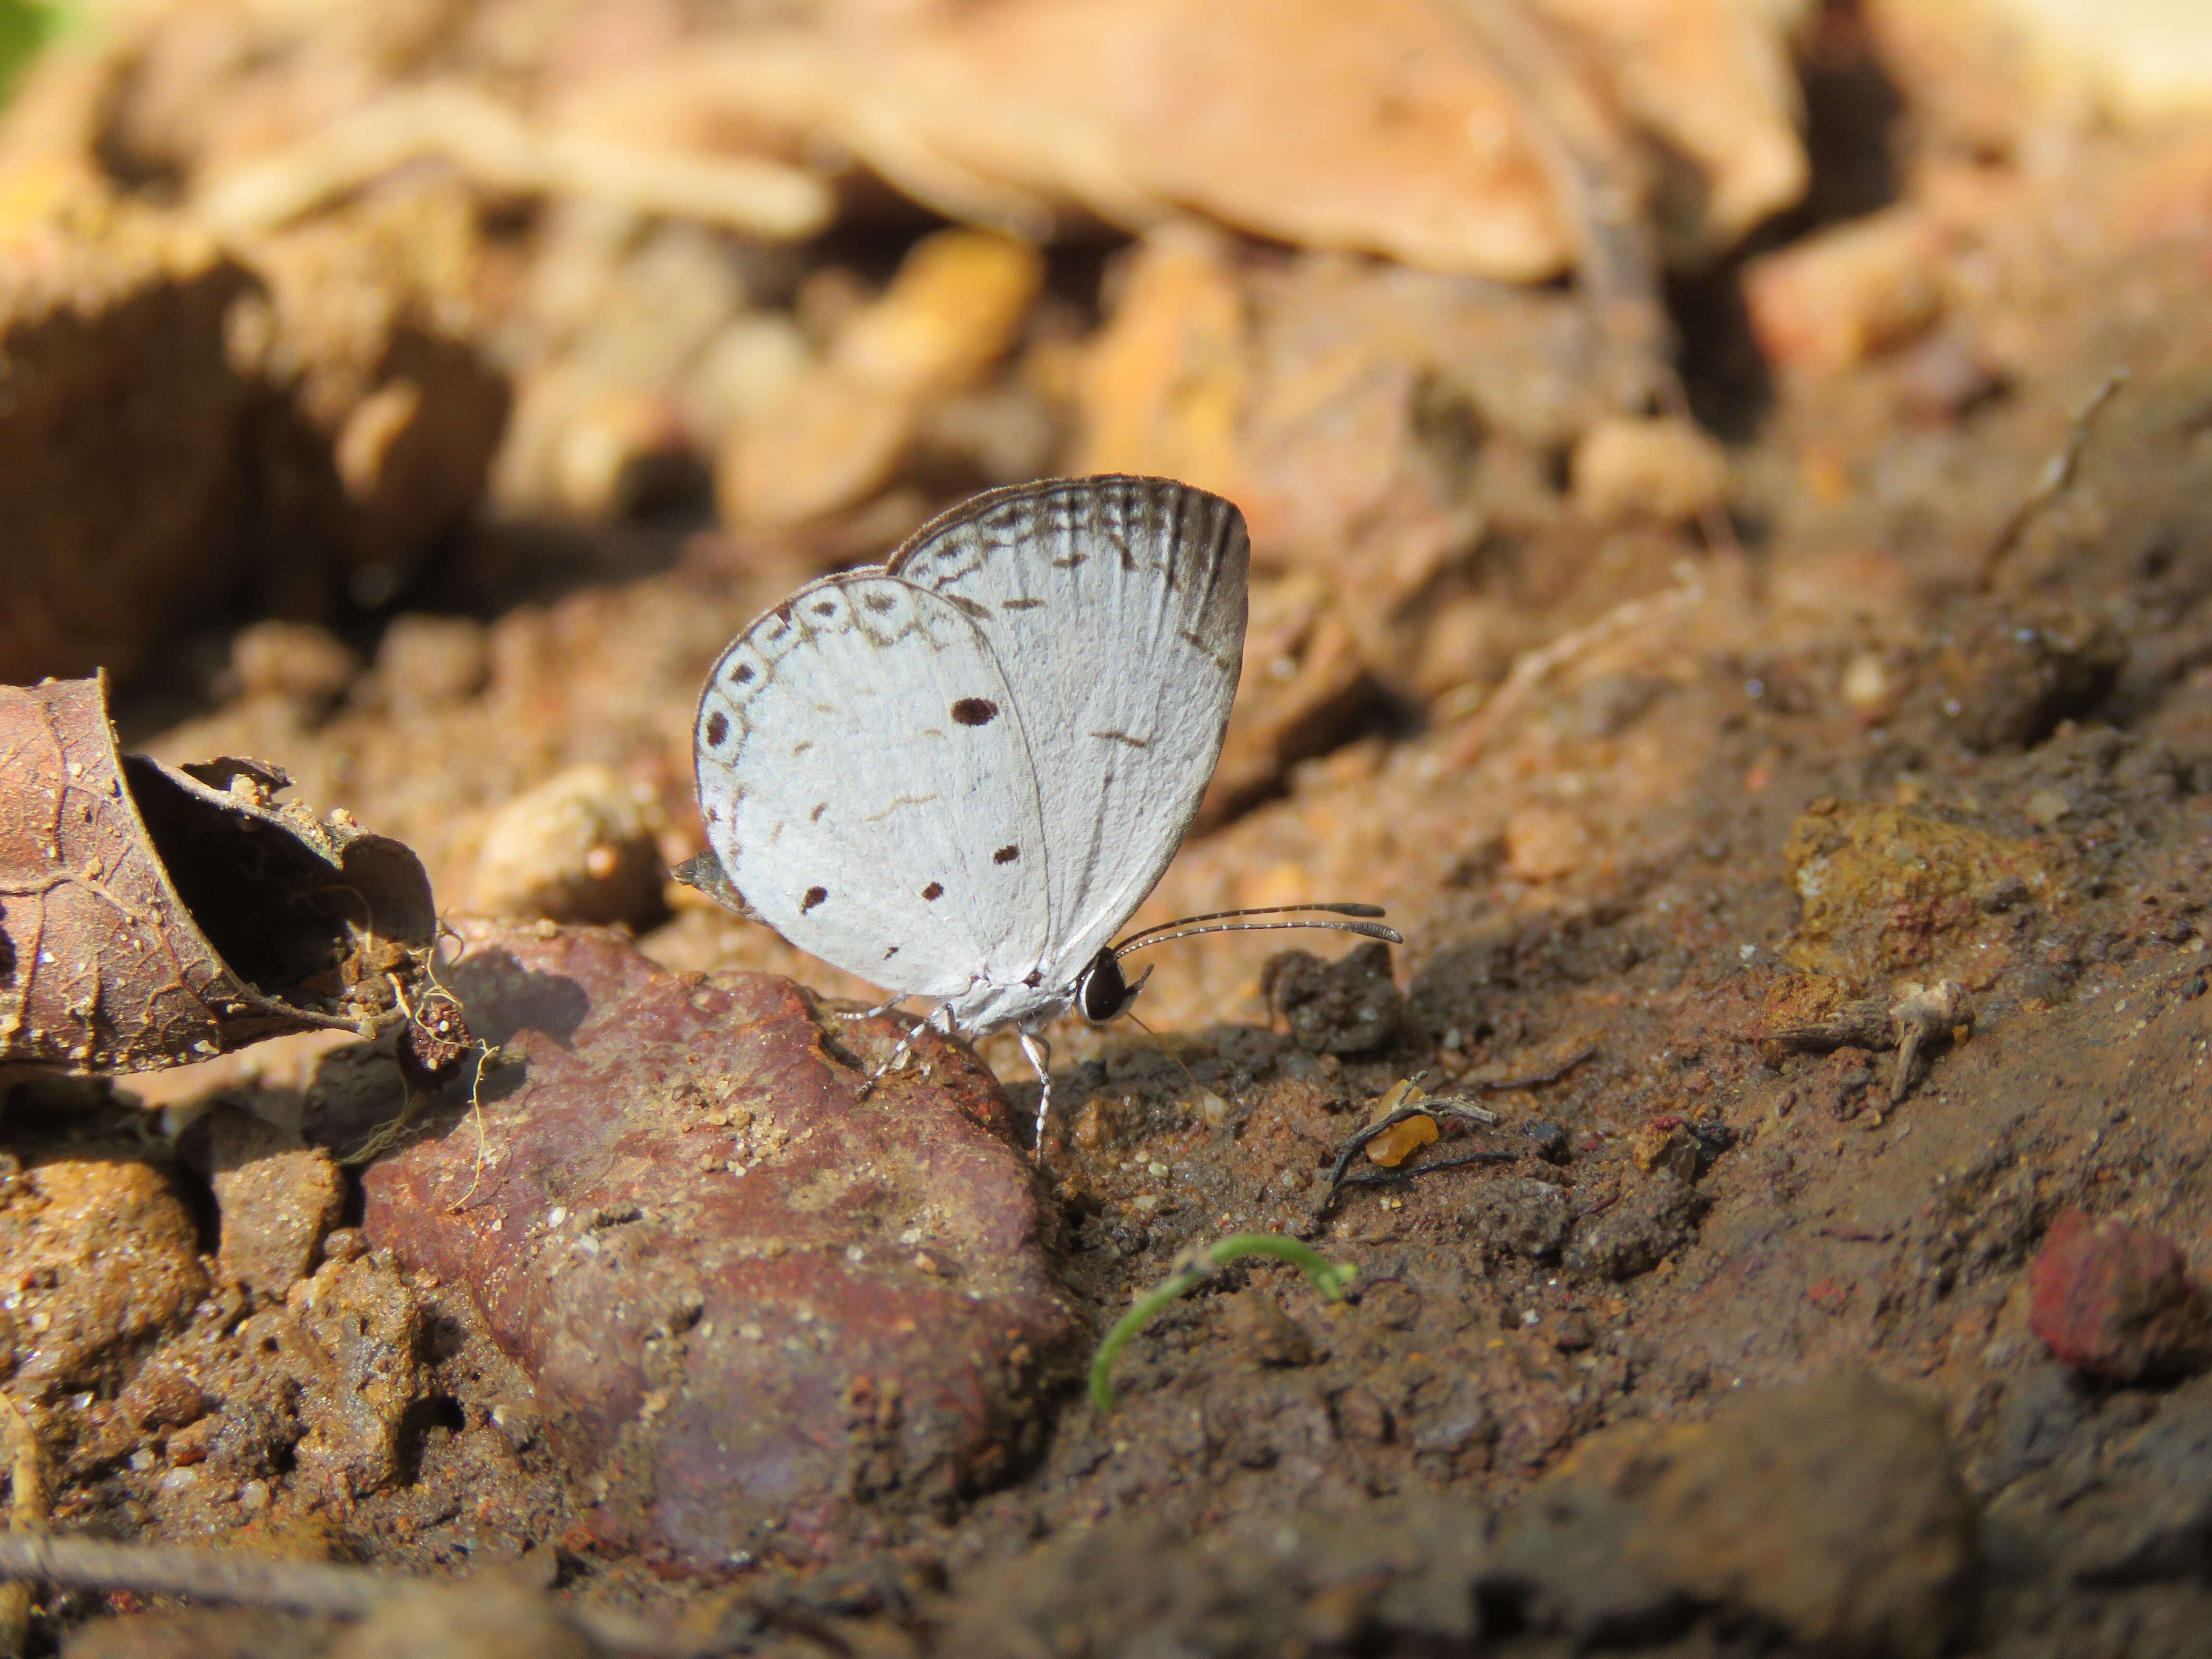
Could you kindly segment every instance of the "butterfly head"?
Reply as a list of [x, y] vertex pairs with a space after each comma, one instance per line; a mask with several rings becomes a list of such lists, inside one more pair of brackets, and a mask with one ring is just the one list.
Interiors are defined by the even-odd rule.
[[1108, 1024], [1127, 1012], [1133, 1004], [1152, 970], [1148, 968], [1133, 984], [1127, 980], [1118, 964], [1113, 947], [1102, 948], [1078, 980], [1075, 991], [1075, 1006], [1083, 1018], [1094, 1024]]

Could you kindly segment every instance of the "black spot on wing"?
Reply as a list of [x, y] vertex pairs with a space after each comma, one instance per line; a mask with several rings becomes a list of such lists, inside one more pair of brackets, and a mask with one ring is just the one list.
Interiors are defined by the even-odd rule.
[[933, 902], [940, 897], [945, 890], [941, 883], [933, 882], [921, 890], [921, 896], [925, 901]]
[[719, 710], [710, 714], [705, 724], [704, 732], [708, 746], [717, 749], [726, 739], [728, 731], [728, 722], [726, 716]]
[[1087, 734], [1098, 738], [1118, 742], [1135, 749], [1142, 750], [1149, 748], [1149, 739], [1140, 738], [1118, 730], [1092, 731]]
[[963, 697], [955, 702], [951, 708], [951, 717], [958, 724], [969, 726], [978, 726], [987, 724], [999, 714], [999, 707], [995, 702], [981, 697]]
[[810, 822], [818, 823], [826, 810], [827, 801], [816, 804], [810, 811], [809, 818]]
[[884, 960], [888, 961], [898, 954], [901, 946], [894, 945], [885, 951]]
[[893, 608], [896, 601], [890, 594], [879, 591], [872, 591], [866, 595], [863, 603], [869, 611], [880, 614]]
[[961, 610], [972, 618], [987, 619], [990, 614], [987, 606], [959, 594], [939, 589], [939, 596]]
[[732, 671], [729, 678], [734, 684], [748, 684], [756, 678], [756, 671], [750, 663], [739, 662]]
[[1014, 861], [1020, 855], [1018, 846], [1010, 844], [996, 849], [993, 856], [994, 863], [1002, 865]]
[[1029, 598], [1002, 600], [1000, 608], [1004, 611], [1017, 611], [1046, 607], [1049, 602], [1041, 599]]
[[829, 896], [826, 888], [817, 885], [808, 889], [803, 896], [800, 909], [802, 915], [806, 914], [826, 900]]

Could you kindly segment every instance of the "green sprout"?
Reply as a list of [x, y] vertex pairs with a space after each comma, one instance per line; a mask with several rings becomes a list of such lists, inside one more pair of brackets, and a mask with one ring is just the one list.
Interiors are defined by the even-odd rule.
[[1304, 1243], [1280, 1234], [1245, 1233], [1226, 1237], [1189, 1255], [1169, 1278], [1138, 1299], [1109, 1332], [1096, 1354], [1090, 1371], [1089, 1388], [1093, 1405], [1103, 1413], [1115, 1408], [1110, 1371], [1123, 1349], [1158, 1312], [1201, 1282], [1208, 1274], [1244, 1256], [1270, 1255], [1300, 1268], [1328, 1301], [1339, 1300], [1357, 1273], [1356, 1266], [1331, 1264]]

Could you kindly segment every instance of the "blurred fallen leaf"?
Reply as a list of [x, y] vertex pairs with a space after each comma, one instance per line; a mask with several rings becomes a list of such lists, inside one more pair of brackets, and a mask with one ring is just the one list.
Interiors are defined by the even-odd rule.
[[[570, 118], [615, 137], [704, 127], [707, 111], [778, 136], [782, 145], [831, 138], [905, 193], [948, 216], [1042, 240], [1072, 209], [1129, 228], [1147, 228], [1184, 210], [1297, 246], [1377, 252], [1419, 267], [1532, 282], [1557, 274], [1575, 257], [1574, 204], [1561, 204], [1523, 89], [1453, 0], [991, 0], [954, 7], [845, 0], [819, 28], [751, 31], [688, 42], [670, 58], [589, 82], [566, 106]], [[1786, 39], [1797, 4], [1712, 0], [1513, 0], [1513, 7], [1563, 42], [1620, 149], [1644, 158], [1619, 207], [1639, 214], [1656, 190], [1668, 246], [1691, 260], [1707, 258], [1801, 192], [1806, 179]]]

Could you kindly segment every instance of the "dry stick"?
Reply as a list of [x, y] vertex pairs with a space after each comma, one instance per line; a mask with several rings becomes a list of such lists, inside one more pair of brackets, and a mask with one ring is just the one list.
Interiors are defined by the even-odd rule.
[[[0, 1534], [0, 1577], [44, 1580], [85, 1589], [171, 1595], [283, 1609], [324, 1617], [359, 1620], [412, 1592], [441, 1586], [439, 1582], [355, 1566], [280, 1559], [246, 1552], [121, 1543], [82, 1537], [12, 1532]], [[570, 1602], [562, 1604], [568, 1615], [605, 1647], [656, 1659], [692, 1659], [717, 1650], [717, 1644], [676, 1637], [627, 1615]]]
[[[1401, 1108], [1356, 1132], [1341, 1147], [1329, 1173], [1327, 1188], [1314, 1212], [1316, 1219], [1325, 1214], [1344, 1187], [1398, 1183], [1424, 1174], [1477, 1164], [1516, 1161], [1523, 1154], [1498, 1152], [1482, 1152], [1371, 1176], [1352, 1176], [1347, 1174], [1355, 1154], [1387, 1131], [1417, 1117], [1449, 1118], [1484, 1127], [1495, 1127], [1497, 1116], [1482, 1109], [1455, 1105], [1449, 1098], [1432, 1097]], [[1545, 1085], [1559, 1079], [1595, 1054], [1595, 1047], [1586, 1048], [1543, 1073], [1516, 1078], [1461, 1084], [1463, 1090], [1503, 1092]]]
[[[1511, 87], [1526, 117], [1534, 145], [1573, 243], [1577, 285], [1608, 352], [1605, 370], [1610, 399], [1625, 412], [1641, 415], [1654, 406], [1685, 425], [1694, 424], [1674, 356], [1677, 338], [1659, 281], [1660, 260], [1645, 203], [1645, 169], [1621, 125], [1601, 105], [1541, 19], [1532, 15], [1521, 0], [1457, 0], [1458, 8]], [[1699, 526], [1711, 553], [1741, 559], [1741, 549], [1723, 506], [1708, 501], [1698, 509]]]
[[1571, 239], [1578, 285], [1609, 356], [1604, 365], [1608, 396], [1617, 407], [1639, 412], [1648, 408], [1668, 375], [1674, 335], [1657, 278], [1658, 260], [1645, 208], [1646, 172], [1622, 124], [1601, 105], [1559, 43], [1520, 0], [1456, 0], [1456, 8], [1510, 87], [1527, 119], [1527, 130]]
[[823, 180], [801, 169], [757, 158], [704, 155], [629, 144], [569, 128], [536, 126], [507, 106], [458, 83], [436, 83], [394, 90], [267, 157], [236, 168], [200, 192], [200, 216], [221, 234], [251, 235], [279, 227], [410, 163], [432, 155], [446, 160], [472, 181], [493, 190], [604, 200], [637, 213], [684, 218], [775, 240], [799, 240], [822, 229], [834, 215], [834, 198]]
[[1623, 602], [1586, 624], [1518, 659], [1504, 683], [1474, 710], [1454, 743], [1449, 757], [1454, 763], [1465, 766], [1479, 757], [1491, 738], [1550, 675], [1570, 661], [1641, 624], [1661, 620], [1705, 599], [1703, 585], [1692, 583], [1659, 594]]
[[[0, 1443], [4, 1443], [10, 1489], [9, 1527], [15, 1535], [37, 1532], [47, 1518], [48, 1509], [40, 1448], [34, 1426], [19, 1401], [0, 1393]], [[33, 1587], [28, 1582], [15, 1582], [0, 1588], [0, 1653], [12, 1659], [21, 1652], [28, 1630]]]
[[[1656, 252], [1644, 203], [1643, 167], [1621, 127], [1595, 99], [1558, 42], [1519, 0], [1456, 0], [1457, 9], [1516, 94], [1534, 149], [1571, 238], [1578, 289], [1605, 350], [1601, 367], [1608, 401], [1626, 413], [1643, 414], [1654, 404], [1686, 420], [1687, 404], [1672, 362], [1675, 334], [1662, 295]], [[1648, 613], [1704, 596], [1693, 585], [1654, 599], [1630, 600], [1516, 662], [1505, 681], [1475, 712], [1452, 750], [1455, 763], [1471, 763], [1505, 720], [1557, 667], [1610, 635], [1638, 623]], [[1708, 507], [1700, 520], [1711, 550], [1740, 559], [1741, 552], [1723, 511]]]
[[2005, 521], [1982, 558], [1978, 589], [1985, 593], [1992, 588], [2000, 568], [2036, 518], [2072, 483], [2096, 417], [2129, 380], [2129, 372], [2124, 367], [2111, 369], [2075, 412], [2061, 449], [2047, 459], [2033, 486]]

